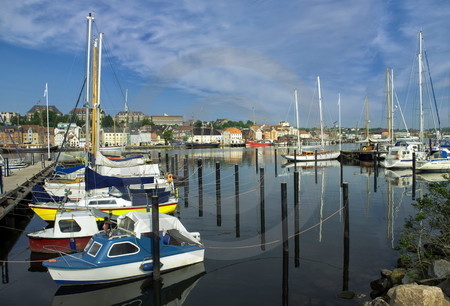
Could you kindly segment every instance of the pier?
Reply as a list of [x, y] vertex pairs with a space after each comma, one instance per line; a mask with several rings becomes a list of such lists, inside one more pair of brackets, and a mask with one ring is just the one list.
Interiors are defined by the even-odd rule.
[[4, 218], [8, 213], [14, 209], [16, 205], [25, 199], [29, 194], [33, 186], [51, 173], [54, 168], [54, 162], [46, 162], [50, 164], [46, 165], [43, 163], [36, 163], [25, 168], [21, 169], [16, 169], [12, 171], [9, 176], [2, 177], [2, 192], [0, 195], [0, 220]]

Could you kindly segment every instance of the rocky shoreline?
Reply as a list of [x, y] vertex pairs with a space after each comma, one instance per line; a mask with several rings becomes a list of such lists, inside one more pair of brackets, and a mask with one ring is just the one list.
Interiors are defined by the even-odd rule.
[[427, 278], [419, 280], [413, 280], [410, 275], [415, 275], [416, 271], [408, 270], [402, 267], [391, 270], [383, 269], [380, 271], [381, 277], [371, 282], [370, 284], [372, 291], [370, 295], [373, 300], [364, 303], [365, 306], [374, 306], [389, 305], [393, 306], [400, 305], [431, 305], [435, 306], [446, 305], [450, 305], [450, 262], [446, 259], [437, 259], [431, 263], [427, 272]]

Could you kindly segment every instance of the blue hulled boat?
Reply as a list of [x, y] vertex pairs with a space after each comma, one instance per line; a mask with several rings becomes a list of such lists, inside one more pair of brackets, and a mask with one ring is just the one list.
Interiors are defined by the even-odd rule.
[[[69, 254], [46, 261], [43, 264], [48, 270], [55, 283], [66, 285], [82, 285], [115, 282], [147, 276], [153, 274], [152, 241], [152, 218], [151, 213], [131, 212], [118, 217], [118, 226], [110, 231], [95, 234], [82, 253]], [[200, 234], [196, 232], [188, 232], [177, 218], [163, 214], [159, 214], [160, 246], [160, 273], [166, 272], [200, 262], [204, 261], [204, 248], [200, 241]]]

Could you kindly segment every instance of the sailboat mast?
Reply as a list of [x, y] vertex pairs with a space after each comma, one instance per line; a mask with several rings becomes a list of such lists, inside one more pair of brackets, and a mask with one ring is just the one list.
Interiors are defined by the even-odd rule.
[[369, 140], [369, 119], [368, 102], [368, 98], [366, 95], [365, 102], [365, 110], [366, 126], [366, 139]]
[[342, 151], [342, 146], [341, 129], [341, 97], [339, 92], [338, 99], [338, 123], [339, 125], [338, 129], [339, 137], [339, 150]]
[[321, 142], [322, 150], [324, 147], [324, 143], [323, 126], [323, 122], [322, 105], [322, 98], [320, 82], [320, 78], [318, 75], [317, 80], [318, 87], [319, 105], [320, 125], [321, 131]]
[[48, 156], [48, 160], [50, 160], [51, 159], [50, 154], [50, 139], [49, 122], [49, 114], [48, 97], [48, 83], [45, 84], [45, 89], [46, 105], [47, 123], [47, 142]]
[[[89, 124], [90, 120], [90, 90], [91, 83], [90, 79], [91, 71], [91, 46], [92, 24], [94, 18], [90, 12], [87, 18], [87, 31], [86, 54], [86, 93], [85, 102], [86, 118], [85, 122], [86, 130], [86, 145], [89, 146], [91, 140], [90, 137], [90, 128]], [[86, 167], [88, 163], [88, 159], [86, 157]]]
[[391, 113], [391, 142], [394, 143], [394, 109], [395, 111], [394, 104], [394, 73], [392, 68], [391, 70], [391, 82], [390, 80], [391, 88], [391, 107], [390, 111]]
[[386, 92], [387, 104], [386, 108], [387, 110], [387, 121], [388, 135], [392, 140], [392, 109], [391, 104], [392, 106], [391, 93], [391, 85], [390, 81], [389, 68], [386, 68], [386, 84], [387, 94]]
[[100, 33], [99, 38], [95, 40], [94, 45], [93, 69], [92, 84], [92, 129], [91, 133], [92, 141], [92, 152], [95, 156], [99, 149], [100, 145], [100, 113], [99, 109], [100, 101], [100, 93], [101, 71], [101, 57], [102, 39], [103, 33]]
[[301, 149], [300, 132], [299, 122], [298, 105], [298, 101], [297, 90], [294, 91], [295, 103], [296, 117], [297, 135], [297, 147], [299, 148], [299, 152]]
[[422, 60], [422, 53], [423, 49], [422, 42], [422, 33], [423, 32], [419, 31], [419, 51], [418, 56], [419, 76], [419, 104], [420, 112], [419, 139], [422, 143], [424, 139], [424, 123], [423, 104], [423, 84], [422, 75], [423, 71]]

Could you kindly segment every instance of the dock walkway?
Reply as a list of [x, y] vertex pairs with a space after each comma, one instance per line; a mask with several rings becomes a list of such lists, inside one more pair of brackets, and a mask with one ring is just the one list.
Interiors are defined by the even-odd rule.
[[6, 177], [2, 177], [3, 185], [3, 191], [0, 195], [0, 220], [13, 209], [16, 205], [27, 197], [33, 186], [53, 171], [54, 167], [54, 163], [50, 162], [46, 162], [44, 168], [42, 163], [40, 162], [21, 169], [15, 169], [11, 171], [10, 175]]

